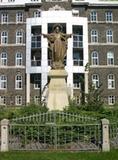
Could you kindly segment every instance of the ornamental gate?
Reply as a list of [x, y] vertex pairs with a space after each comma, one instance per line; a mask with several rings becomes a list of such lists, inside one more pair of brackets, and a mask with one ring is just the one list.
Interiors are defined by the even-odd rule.
[[99, 150], [101, 147], [101, 125], [95, 118], [85, 117], [76, 114], [60, 112], [48, 112], [46, 113], [42, 113], [34, 115], [27, 117], [25, 117], [14, 119], [10, 122], [9, 128], [9, 148], [12, 150]]

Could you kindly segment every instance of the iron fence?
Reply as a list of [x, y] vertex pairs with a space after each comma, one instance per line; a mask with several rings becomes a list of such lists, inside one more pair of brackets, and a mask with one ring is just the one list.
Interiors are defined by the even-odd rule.
[[110, 139], [110, 144], [112, 148], [118, 148], [118, 122], [113, 122], [115, 123], [110, 123], [109, 127]]
[[85, 150], [99, 150], [101, 146], [101, 125], [97, 124], [60, 124], [62, 125], [52, 123], [42, 124], [18, 124], [12, 123], [11, 125], [10, 123], [9, 136], [9, 148], [12, 150]]
[[20, 123], [31, 123], [36, 124], [34, 123], [38, 124], [36, 123], [40, 124], [51, 123], [61, 124], [62, 122], [63, 124], [66, 123], [64, 124], [68, 123], [66, 124], [74, 123], [72, 124], [76, 123], [75, 124], [81, 123], [79, 124], [88, 123], [94, 123], [98, 122], [97, 118], [90, 117], [85, 115], [86, 116], [80, 115], [82, 114], [70, 113], [58, 111], [57, 112], [53, 111], [55, 112], [48, 112], [44, 113], [36, 114], [29, 116], [27, 116], [19, 118], [12, 119], [11, 122]]

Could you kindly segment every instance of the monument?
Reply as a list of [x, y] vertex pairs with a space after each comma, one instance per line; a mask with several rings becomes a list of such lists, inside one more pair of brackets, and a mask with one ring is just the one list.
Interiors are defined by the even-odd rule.
[[68, 90], [66, 82], [67, 75], [68, 77], [67, 73], [64, 68], [64, 59], [67, 53], [67, 41], [71, 36], [71, 34], [66, 34], [62, 32], [62, 26], [59, 24], [55, 24], [53, 27], [53, 32], [49, 34], [43, 34], [44, 38], [47, 38], [48, 40], [49, 49], [50, 49], [52, 56], [52, 64], [51, 69], [48, 74], [48, 75], [50, 78], [50, 80], [48, 88], [47, 106], [49, 109], [50, 110], [63, 110], [63, 108], [69, 104], [68, 95]]

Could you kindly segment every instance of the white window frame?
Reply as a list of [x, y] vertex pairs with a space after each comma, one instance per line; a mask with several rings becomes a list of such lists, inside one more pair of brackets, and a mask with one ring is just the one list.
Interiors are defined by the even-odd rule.
[[36, 10], [35, 12], [34, 10], [33, 16], [36, 18], [41, 17], [41, 10]]
[[7, 88], [7, 76], [5, 75], [0, 75], [0, 90], [6, 90]]
[[[40, 75], [35, 75], [34, 78], [34, 89], [40, 89], [40, 83], [41, 79], [40, 81]], [[36, 84], [36, 82], [37, 82], [37, 83]]]
[[36, 95], [34, 97], [34, 102], [36, 105], [40, 104], [40, 96]]
[[81, 102], [80, 97], [80, 95], [76, 95], [74, 96], [75, 102], [78, 106]]
[[20, 106], [22, 105], [22, 96], [20, 95], [16, 95], [15, 98], [15, 105]]
[[115, 78], [114, 74], [109, 74], [107, 78], [108, 82], [108, 89], [115, 89]]
[[15, 89], [20, 90], [22, 90], [22, 76], [23, 75], [19, 74], [15, 76]]
[[91, 33], [91, 43], [98, 43], [98, 31], [96, 30], [92, 30]]
[[1, 44], [8, 44], [8, 32], [6, 31], [2, 31], [1, 34]]
[[110, 29], [106, 31], [106, 42], [109, 43], [113, 43], [113, 31]]
[[112, 52], [108, 52], [107, 55], [107, 65], [114, 65], [114, 53]]
[[2, 13], [1, 16], [1, 23], [4, 24], [8, 23], [8, 13]]
[[22, 66], [23, 57], [22, 53], [18, 52], [17, 51], [16, 56], [15, 60], [16, 58], [15, 62], [16, 66]]
[[114, 105], [115, 103], [116, 97], [111, 95], [109, 96], [108, 97], [108, 105]]
[[93, 51], [91, 54], [91, 64], [94, 65], [99, 65], [99, 61], [98, 52], [97, 51]]
[[91, 11], [90, 16], [90, 21], [93, 22], [97, 22], [97, 12], [95, 11]]
[[112, 22], [113, 20], [113, 15], [112, 11], [108, 11], [105, 13], [106, 21], [107, 22]]
[[0, 65], [3, 66], [7, 66], [7, 53], [6, 52], [2, 52], [0, 56]]
[[6, 105], [6, 97], [4, 96], [0, 96], [0, 105]]
[[23, 23], [23, 12], [20, 12], [20, 11], [16, 13], [16, 23]]
[[97, 74], [93, 74], [92, 77], [92, 85], [96, 88], [94, 89], [98, 89], [99, 85], [99, 75]]
[[16, 44], [23, 44], [23, 31], [21, 30], [17, 30], [16, 33]]

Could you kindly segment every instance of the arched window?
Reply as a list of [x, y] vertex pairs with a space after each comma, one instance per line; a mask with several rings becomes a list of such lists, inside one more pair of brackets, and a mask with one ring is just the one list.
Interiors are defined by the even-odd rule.
[[22, 64], [23, 59], [22, 55], [23, 54], [19, 52], [17, 53], [16, 54], [16, 66], [21, 66]]
[[90, 14], [90, 21], [92, 22], [96, 22], [97, 20], [97, 12], [96, 11], [92, 11]]
[[1, 23], [4, 24], [8, 22], [8, 13], [2, 13], [1, 16]]
[[106, 39], [107, 43], [112, 43], [113, 41], [113, 32], [110, 28], [110, 30], [107, 30], [106, 33]]
[[1, 31], [1, 44], [7, 44], [8, 42], [8, 32], [7, 31], [3, 31], [2, 33]]
[[7, 87], [7, 76], [5, 75], [0, 75], [0, 89], [6, 89]]
[[18, 105], [22, 105], [22, 96], [21, 95], [17, 95], [16, 97], [15, 95], [15, 104]]
[[98, 53], [97, 51], [93, 51], [91, 55], [91, 64], [94, 65], [98, 65], [99, 64]]
[[114, 65], [114, 53], [112, 52], [108, 52], [107, 55], [107, 65]]
[[16, 44], [23, 44], [23, 31], [22, 30], [18, 30], [16, 33]]
[[6, 97], [4, 96], [0, 96], [0, 105], [6, 105]]
[[16, 22], [18, 23], [22, 23], [23, 21], [23, 13], [21, 12], [17, 12], [16, 15]]
[[99, 75], [97, 74], [93, 74], [92, 77], [92, 83], [96, 90], [99, 86]]
[[114, 105], [115, 103], [115, 96], [111, 95], [109, 96], [108, 97], [108, 104], [110, 105]]
[[7, 64], [7, 54], [8, 53], [5, 52], [1, 53], [0, 60], [1, 67], [2, 66], [6, 66]]
[[115, 89], [115, 76], [113, 74], [109, 74], [108, 77], [108, 89]]
[[97, 43], [98, 41], [98, 34], [97, 30], [92, 30], [91, 33], [91, 42], [93, 43]]
[[16, 74], [15, 81], [15, 89], [22, 89], [22, 77], [19, 73], [17, 76]]
[[106, 21], [107, 22], [112, 22], [113, 20], [113, 16], [112, 11], [108, 11], [105, 13]]

